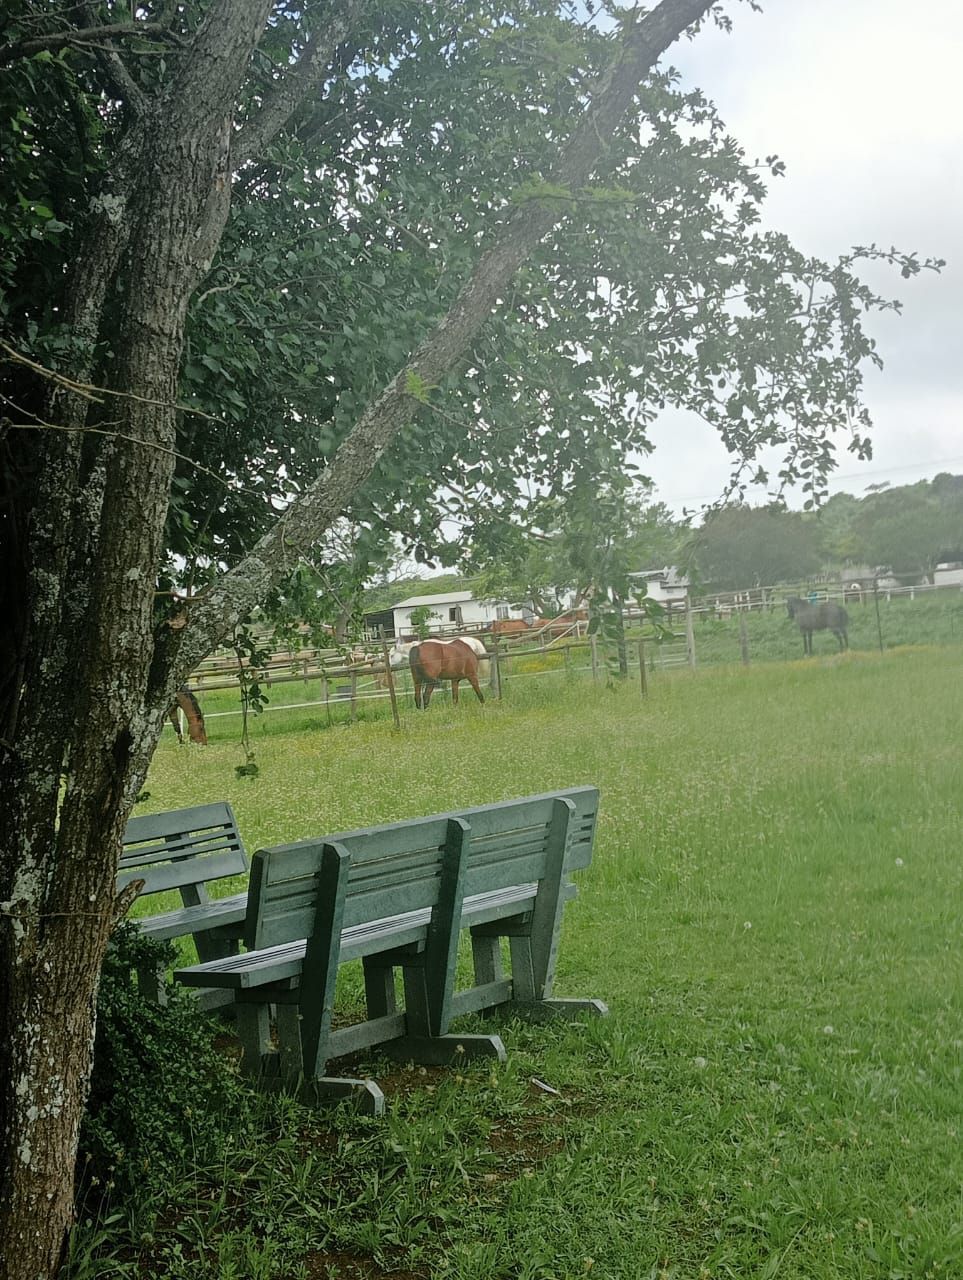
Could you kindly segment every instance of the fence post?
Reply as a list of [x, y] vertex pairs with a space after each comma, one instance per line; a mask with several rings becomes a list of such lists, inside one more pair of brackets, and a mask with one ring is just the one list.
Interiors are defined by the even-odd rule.
[[748, 666], [750, 662], [747, 630], [744, 612], [740, 611], [739, 616], [739, 631], [741, 658], [743, 665]]
[[879, 651], [882, 655], [884, 651], [883, 638], [882, 634], [879, 602], [878, 581], [874, 576], [873, 587], [876, 619], [877, 625]]
[[696, 656], [692, 609], [689, 597], [687, 595], [685, 605], [686, 637], [687, 658], [689, 666], [694, 669], [696, 666]]
[[400, 730], [400, 719], [394, 682], [394, 677], [390, 662], [387, 641], [382, 630], [381, 640], [385, 672], [395, 730]]
[[330, 727], [332, 723], [329, 696], [329, 684], [327, 675], [324, 669], [322, 669], [321, 679], [322, 681], [322, 688], [328, 726]]
[[644, 638], [639, 637], [638, 645], [641, 695], [643, 698], [647, 696], [647, 682], [645, 662]]
[[489, 652], [490, 664], [490, 685], [493, 695], [496, 700], [501, 700], [502, 693], [501, 688], [501, 674], [499, 664], [499, 647], [497, 638], [492, 637], [492, 646]]

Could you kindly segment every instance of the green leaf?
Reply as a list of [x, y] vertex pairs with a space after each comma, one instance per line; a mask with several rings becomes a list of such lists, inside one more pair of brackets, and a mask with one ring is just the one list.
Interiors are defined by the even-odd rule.
[[430, 392], [437, 389], [437, 384], [430, 384], [423, 380], [417, 370], [408, 369], [405, 376], [405, 393], [424, 404], [429, 403], [429, 396]]

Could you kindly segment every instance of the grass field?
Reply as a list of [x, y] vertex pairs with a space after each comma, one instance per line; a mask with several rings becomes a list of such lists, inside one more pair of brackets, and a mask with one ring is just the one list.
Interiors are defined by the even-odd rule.
[[239, 746], [220, 734], [207, 750], [163, 744], [150, 774], [148, 810], [229, 798], [251, 851], [259, 845], [591, 781], [603, 792], [596, 856], [565, 919], [556, 992], [604, 998], [611, 1017], [576, 1027], [503, 1026], [509, 1066], [425, 1074], [366, 1060], [389, 1094], [389, 1117], [379, 1125], [342, 1111], [316, 1117], [293, 1105], [272, 1108], [216, 1166], [197, 1164], [168, 1195], [121, 1207], [94, 1255], [94, 1227], [78, 1232], [76, 1275], [160, 1274], [173, 1276], [551, 1280], [658, 1280], [960, 1277], [963, 1273], [963, 861], [961, 857], [963, 652], [954, 646], [659, 675], [649, 693], [564, 680], [526, 681], [503, 703], [407, 712], [399, 735], [383, 719], [321, 729], [316, 712], [292, 712], [258, 728], [256, 778], [236, 778]]

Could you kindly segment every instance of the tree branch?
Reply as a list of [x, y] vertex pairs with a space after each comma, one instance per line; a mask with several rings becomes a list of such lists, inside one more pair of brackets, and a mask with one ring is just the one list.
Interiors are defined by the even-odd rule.
[[111, 396], [145, 404], [169, 408], [189, 415], [193, 415], [224, 426], [225, 420], [195, 408], [173, 401], [141, 396], [136, 393], [78, 381], [29, 359], [0, 338], [0, 352], [6, 352], [12, 362], [25, 366], [35, 373], [60, 387], [87, 400], [102, 404], [104, 396]]
[[356, 27], [369, 5], [369, 0], [348, 0], [330, 18], [324, 29], [309, 40], [297, 62], [275, 85], [270, 94], [265, 98], [259, 111], [239, 130], [232, 143], [232, 165], [236, 169], [260, 155], [312, 88], [320, 82], [338, 47]]
[[[408, 392], [409, 386], [434, 386], [464, 352], [508, 291], [514, 275], [558, 217], [550, 202], [530, 201], [512, 214], [447, 313], [407, 364], [369, 405], [319, 477], [284, 514], [247, 557], [217, 583], [181, 633], [178, 653], [166, 682], [163, 698], [187, 677], [201, 659], [256, 605], [289, 568], [291, 547], [316, 543], [344, 510], [404, 424], [420, 405]], [[597, 169], [605, 143], [633, 104], [640, 83], [660, 55], [688, 27], [703, 17], [716, 0], [663, 0], [656, 9], [628, 28], [618, 51], [599, 83], [546, 183], [584, 184]]]
[[[108, 81], [112, 85], [119, 100], [126, 103], [136, 115], [142, 115], [147, 105], [147, 97], [133, 78], [118, 52], [110, 46], [96, 46], [98, 59]], [[90, 4], [85, 4], [83, 8], [83, 16], [92, 28], [94, 24]]]
[[183, 43], [179, 35], [163, 24], [130, 22], [128, 23], [105, 24], [84, 28], [70, 28], [40, 36], [25, 38], [0, 46], [0, 66], [22, 57], [28, 57], [37, 52], [65, 47], [77, 41], [124, 38], [129, 37], [154, 37], [174, 43], [179, 46]]

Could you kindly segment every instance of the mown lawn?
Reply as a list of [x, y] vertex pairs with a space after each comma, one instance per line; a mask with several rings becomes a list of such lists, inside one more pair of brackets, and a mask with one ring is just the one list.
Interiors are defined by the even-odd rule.
[[382, 720], [326, 728], [316, 712], [293, 712], [257, 726], [257, 778], [236, 778], [240, 747], [221, 735], [208, 749], [161, 746], [149, 780], [148, 810], [229, 798], [249, 847], [591, 781], [602, 789], [602, 811], [595, 859], [565, 920], [556, 992], [601, 997], [611, 1005], [609, 1019], [576, 1027], [503, 1026], [509, 1066], [446, 1072], [401, 1071], [375, 1059], [360, 1064], [385, 1083], [390, 1115], [380, 1125], [343, 1112], [317, 1117], [293, 1105], [269, 1108], [216, 1166], [199, 1164], [141, 1206], [122, 1205], [95, 1259], [79, 1234], [77, 1274], [161, 1274], [175, 1276], [447, 1277], [451, 1280], [684, 1277], [883, 1278], [963, 1276], [963, 1012], [960, 722], [963, 718], [963, 653], [952, 647], [657, 675], [643, 703], [636, 686], [612, 689], [564, 679], [520, 682], [504, 703], [406, 711], [400, 735]]

